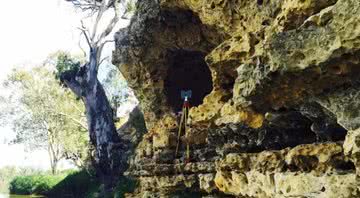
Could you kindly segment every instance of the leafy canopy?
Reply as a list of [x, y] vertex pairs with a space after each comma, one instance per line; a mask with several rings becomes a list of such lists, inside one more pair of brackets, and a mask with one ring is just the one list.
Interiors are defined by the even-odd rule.
[[68, 158], [73, 160], [76, 165], [83, 165], [88, 155], [88, 144], [87, 125], [83, 105], [78, 101], [73, 93], [59, 84], [54, 75], [54, 70], [46, 66], [40, 66], [29, 70], [21, 69], [17, 69], [12, 72], [8, 78], [6, 85], [11, 94], [7, 98], [9, 105], [4, 110], [7, 116], [3, 116], [2, 119], [7, 119], [7, 123], [11, 123], [13, 129], [16, 133], [16, 137], [13, 143], [22, 143], [26, 145], [28, 150], [45, 149], [49, 152], [50, 159], [55, 168], [58, 161], [63, 158]]
[[64, 74], [68, 73], [68, 75], [75, 74], [79, 71], [82, 61], [79, 60], [79, 58], [73, 57], [68, 53], [60, 51], [50, 56], [57, 61], [55, 61], [56, 72], [55, 70], [55, 75], [56, 79], [60, 79], [61, 81], [60, 77]]

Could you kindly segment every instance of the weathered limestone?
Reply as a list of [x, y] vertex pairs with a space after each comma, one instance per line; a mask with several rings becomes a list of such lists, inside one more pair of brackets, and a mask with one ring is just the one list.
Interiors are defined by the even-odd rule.
[[217, 173], [214, 181], [217, 187], [221, 191], [234, 195], [240, 196], [259, 197], [299, 197], [303, 196], [310, 197], [355, 197], [360, 195], [358, 187], [360, 181], [354, 171], [348, 158], [343, 155], [341, 145], [337, 144], [320, 144], [316, 145], [302, 145], [290, 150], [286, 149], [278, 152], [265, 151], [258, 154], [244, 154], [240, 155], [236, 154], [229, 154], [222, 160], [217, 163]]
[[313, 198], [321, 197], [326, 198], [349, 197], [359, 197], [359, 190], [357, 186], [360, 184], [355, 174], [348, 174], [345, 175], [337, 174], [317, 176], [310, 173], [260, 173], [257, 171], [251, 171], [244, 173], [240, 173], [235, 171], [229, 172], [231, 173], [218, 172], [215, 181], [220, 190], [227, 193], [238, 196], [259, 197], [315, 197]]
[[[246, 63], [238, 68], [239, 75], [235, 84], [234, 93], [238, 99], [240, 104], [244, 103], [244, 99], [253, 103], [259, 108], [265, 108], [271, 106], [277, 108], [284, 106], [294, 105], [308, 96], [320, 93], [324, 90], [332, 88], [350, 81], [357, 77], [359, 60], [357, 55], [358, 49], [356, 38], [357, 32], [359, 31], [356, 25], [358, 21], [359, 6], [359, 2], [351, 1], [339, 1], [331, 8], [331, 12], [327, 8], [328, 18], [328, 23], [317, 26], [313, 24], [308, 26], [302, 26], [297, 29], [277, 34], [273, 34], [267, 41], [266, 55], [261, 55], [260, 60], [256, 65]], [[263, 59], [268, 59], [268, 61], [260, 61]], [[260, 103], [254, 100], [262, 100]]]
[[320, 104], [336, 115], [339, 124], [341, 124], [345, 128], [349, 130], [355, 130], [360, 128], [360, 92], [358, 89], [350, 88], [345, 88], [345, 89], [337, 91], [325, 95], [318, 100]]
[[[137, 10], [129, 27], [119, 31], [116, 36], [116, 47], [113, 60], [119, 67], [140, 101], [148, 131], [144, 136], [130, 161], [130, 167], [127, 173], [138, 178], [140, 185], [132, 197], [235, 197], [359, 197], [359, 134], [360, 122], [358, 80], [360, 76], [360, 2], [352, 0], [180, 0], [143, 0], [137, 2]], [[180, 90], [192, 89], [194, 94], [190, 101], [193, 106], [189, 111], [188, 136], [180, 134], [180, 156], [175, 156], [181, 106]], [[190, 162], [185, 158], [189, 143]]]
[[356, 129], [358, 130], [350, 131], [349, 131], [347, 135], [343, 146], [345, 155], [349, 156], [349, 157], [354, 164], [356, 168], [357, 176], [360, 176], [360, 129]]

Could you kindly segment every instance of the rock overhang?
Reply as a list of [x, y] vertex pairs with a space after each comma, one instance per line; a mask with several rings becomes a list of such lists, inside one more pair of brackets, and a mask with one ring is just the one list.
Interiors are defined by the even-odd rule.
[[[178, 166], [182, 159], [175, 159], [173, 153], [178, 124], [174, 112], [178, 110], [181, 100], [176, 102], [176, 93], [169, 94], [169, 76], [175, 76], [179, 71], [171, 70], [172, 66], [179, 68], [174, 58], [178, 54], [186, 54], [186, 57], [198, 54], [188, 65], [201, 65], [193, 63], [198, 59], [204, 67], [209, 69], [211, 76], [206, 77], [206, 82], [211, 82], [201, 98], [190, 111], [190, 122], [194, 139], [202, 139], [192, 146], [191, 154], [200, 165], [233, 154], [245, 156], [244, 160], [252, 157], [250, 153], [286, 151], [286, 147], [297, 148], [303, 144], [310, 145], [305, 153], [295, 149], [299, 156], [289, 158], [300, 164], [310, 164], [299, 169], [290, 166], [270, 175], [234, 169], [235, 173], [217, 170], [216, 178], [213, 169], [203, 172], [210, 183], [222, 178], [218, 183], [230, 182], [227, 189], [213, 185], [205, 191], [211, 191], [216, 195], [219, 191], [239, 195], [250, 195], [252, 189], [237, 191], [233, 185], [244, 185], [240, 183], [231, 183], [228, 175], [233, 173], [233, 179], [250, 179], [254, 176], [271, 180], [273, 174], [278, 176], [273, 181], [282, 188], [281, 192], [287, 196], [292, 196], [299, 192], [281, 185], [281, 178], [292, 178], [307, 181], [311, 178], [320, 181], [323, 175], [332, 171], [335, 175], [344, 169], [347, 178], [353, 178], [342, 189], [357, 183], [354, 174], [355, 155], [349, 158], [340, 151], [324, 164], [336, 167], [327, 170], [323, 173], [316, 168], [325, 166], [310, 153], [319, 150], [319, 156], [330, 151], [330, 147], [319, 145], [320, 142], [334, 141], [339, 149], [348, 130], [350, 130], [345, 142], [351, 142], [348, 136], [357, 128], [357, 110], [348, 115], [350, 105], [339, 105], [340, 100], [356, 106], [357, 91], [356, 86], [359, 75], [357, 14], [360, 8], [359, 2], [345, 0], [317, 1], [313, 0], [255, 1], [193, 1], [161, 0], [158, 5], [155, 1], [143, 1], [138, 4], [138, 12], [129, 28], [121, 31], [117, 39], [118, 46], [115, 54], [115, 60], [139, 98], [150, 130], [146, 136], [150, 141], [144, 140], [138, 150], [144, 153], [135, 156], [139, 163], [154, 162], [161, 168], [165, 164]], [[171, 177], [179, 179], [171, 188], [176, 191], [183, 188], [184, 183], [200, 188], [199, 180], [204, 182], [205, 176], [198, 179], [195, 166], [189, 178], [176, 176], [182, 172], [166, 173], [167, 180]], [[323, 177], [324, 191], [322, 187], [314, 189], [324, 195], [336, 187]], [[150, 173], [141, 181], [150, 181], [156, 177], [156, 173]], [[284, 163], [281, 157], [274, 160], [279, 163]], [[159, 184], [151, 189], [161, 188], [163, 184]], [[311, 171], [320, 174], [313, 178]], [[304, 193], [312, 190], [304, 187]], [[169, 51], [174, 54], [169, 59]], [[132, 172], [141, 171], [140, 167]], [[175, 91], [182, 88], [175, 86]], [[250, 196], [261, 196], [255, 193]], [[301, 174], [297, 178], [293, 174]]]

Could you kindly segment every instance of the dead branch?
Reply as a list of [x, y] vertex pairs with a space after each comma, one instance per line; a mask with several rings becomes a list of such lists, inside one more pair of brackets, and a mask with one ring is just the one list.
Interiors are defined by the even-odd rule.
[[90, 48], [92, 48], [92, 43], [89, 38], [86, 32], [86, 30], [79, 28], [77, 29], [81, 30], [81, 34], [83, 34], [86, 40], [88, 45], [89, 45]]
[[71, 2], [74, 6], [74, 7], [79, 9], [85, 12], [88, 11], [94, 12], [95, 11], [99, 10], [101, 5], [101, 1], [95, 0], [67, 0], [65, 1]]
[[107, 8], [106, 7], [106, 2], [107, 1], [103, 0], [100, 8], [98, 11], [98, 12], [93, 28], [91, 38], [91, 40], [94, 40], [95, 37], [97, 32], [98, 26], [99, 23], [103, 15]]
[[[78, 45], [80, 49], [83, 53], [83, 54], [85, 58], [87, 54], [85, 50], [82, 48], [81, 43], [81, 39], [80, 40], [79, 38]], [[81, 30], [80, 37], [81, 38], [81, 37], [83, 33]]]

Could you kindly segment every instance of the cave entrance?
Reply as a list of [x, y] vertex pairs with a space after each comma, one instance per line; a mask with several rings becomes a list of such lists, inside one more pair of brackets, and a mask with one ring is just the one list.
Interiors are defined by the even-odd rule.
[[164, 89], [167, 101], [170, 106], [175, 113], [181, 111], [183, 101], [181, 98], [181, 90], [192, 90], [192, 96], [189, 101], [190, 101], [191, 106], [197, 106], [202, 104], [204, 97], [211, 92], [213, 88], [212, 81], [211, 72], [205, 61], [205, 54], [201, 52], [197, 51], [179, 50], [174, 51], [169, 51], [168, 54], [168, 66], [167, 75], [165, 79]]

